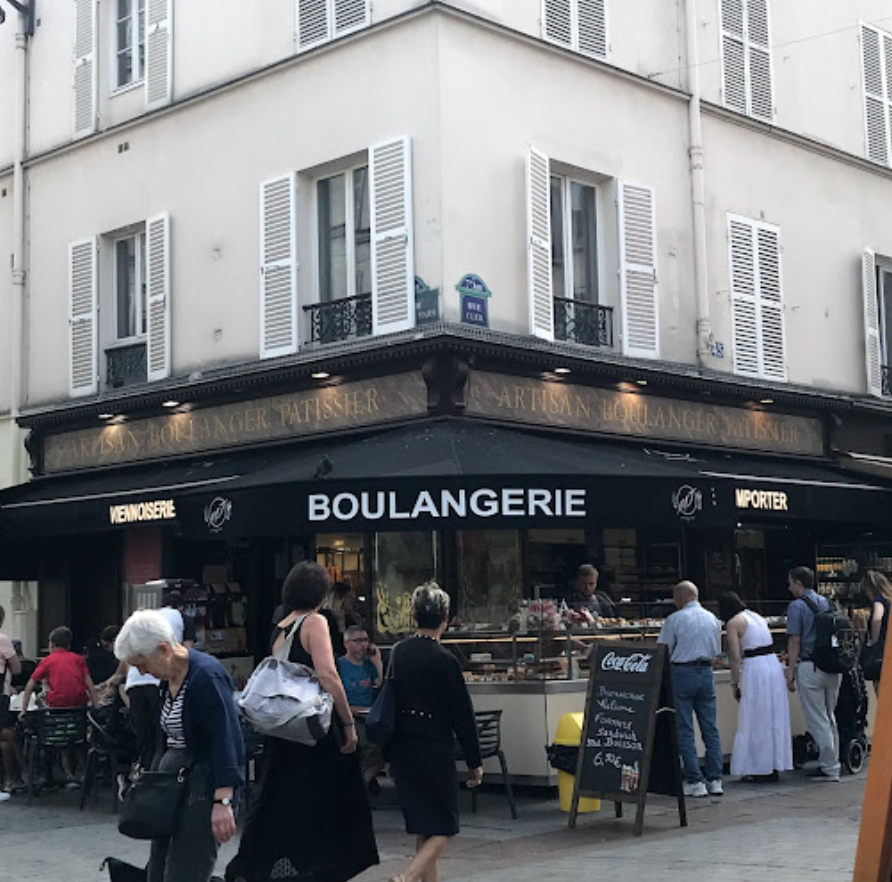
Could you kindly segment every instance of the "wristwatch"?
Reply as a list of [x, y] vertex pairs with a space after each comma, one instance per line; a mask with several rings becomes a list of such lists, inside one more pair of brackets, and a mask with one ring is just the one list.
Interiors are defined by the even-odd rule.
[[233, 803], [232, 798], [228, 797], [224, 797], [222, 798], [213, 800], [213, 804], [219, 804], [224, 806], [231, 807]]

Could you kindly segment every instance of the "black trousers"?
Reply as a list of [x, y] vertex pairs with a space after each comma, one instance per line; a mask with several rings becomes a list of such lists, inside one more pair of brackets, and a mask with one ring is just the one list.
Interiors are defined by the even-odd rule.
[[160, 692], [157, 684], [144, 684], [131, 687], [127, 692], [130, 705], [130, 720], [136, 736], [138, 748], [137, 762], [144, 768], [151, 768], [154, 756], [158, 748], [158, 732], [160, 725]]
[[[193, 766], [190, 772], [188, 790], [181, 811], [176, 831], [170, 840], [152, 840], [147, 882], [209, 882], [215, 866], [219, 847], [214, 837], [211, 823], [213, 804], [213, 789], [209, 769], [201, 764]], [[188, 762], [189, 751], [180, 749], [168, 749], [161, 758], [159, 769], [163, 771], [176, 771]]]

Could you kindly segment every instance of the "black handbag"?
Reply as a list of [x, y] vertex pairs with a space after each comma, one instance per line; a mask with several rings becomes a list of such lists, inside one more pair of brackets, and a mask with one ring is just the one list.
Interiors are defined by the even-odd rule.
[[169, 772], [136, 770], [131, 777], [131, 783], [121, 805], [118, 826], [120, 833], [131, 838], [142, 840], [167, 839], [171, 838], [177, 827], [180, 812], [188, 787], [188, 767], [184, 766], [178, 770]]
[[396, 646], [392, 651], [387, 674], [381, 689], [367, 716], [365, 726], [367, 739], [372, 743], [382, 748], [386, 748], [392, 739], [395, 731], [396, 725], [397, 706], [395, 684], [393, 680], [394, 664], [396, 653]]

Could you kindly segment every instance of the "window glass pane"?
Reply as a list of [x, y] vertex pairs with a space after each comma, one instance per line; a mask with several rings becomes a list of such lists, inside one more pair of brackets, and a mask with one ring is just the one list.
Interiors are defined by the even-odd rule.
[[138, 10], [137, 41], [138, 45], [137, 52], [137, 58], [138, 78], [143, 79], [145, 75], [145, 0], [140, 0]]
[[571, 187], [572, 207], [573, 277], [573, 298], [591, 303], [598, 303], [597, 231], [596, 216], [596, 190], [592, 187], [572, 182]]
[[139, 328], [139, 333], [144, 336], [147, 332], [147, 284], [146, 239], [146, 235], [144, 233], [139, 236], [139, 244], [140, 248], [139, 257], [139, 275], [140, 279], [139, 288], [139, 313], [140, 317]]
[[370, 294], [372, 290], [371, 265], [370, 205], [368, 175], [368, 167], [363, 167], [353, 171], [354, 201], [356, 295]]
[[882, 345], [885, 365], [889, 366], [892, 353], [892, 271], [884, 268], [880, 270], [880, 298]]
[[411, 608], [411, 594], [417, 586], [434, 578], [436, 571], [435, 536], [429, 532], [395, 532], [375, 534], [375, 604], [376, 634], [398, 634], [415, 631], [416, 627]]
[[519, 595], [520, 573], [519, 532], [512, 530], [493, 530], [489, 531], [465, 531], [457, 533], [459, 565], [459, 596], [456, 610], [464, 625], [473, 624], [483, 624], [497, 629], [505, 624], [516, 609]]
[[320, 284], [320, 302], [327, 302], [347, 297], [347, 270], [345, 200], [345, 174], [318, 181], [319, 272]]
[[135, 238], [119, 240], [115, 243], [116, 265], [116, 299], [117, 339], [124, 339], [136, 336], [137, 330], [137, 300], [135, 287], [136, 267]]
[[128, 84], [133, 80], [132, 65], [132, 55], [129, 49], [119, 53], [117, 57], [117, 77], [118, 75], [117, 86], [123, 86]]
[[553, 280], [552, 284], [553, 296], [567, 298], [566, 277], [565, 272], [563, 206], [563, 179], [557, 176], [552, 176], [550, 190], [551, 224], [552, 272]]

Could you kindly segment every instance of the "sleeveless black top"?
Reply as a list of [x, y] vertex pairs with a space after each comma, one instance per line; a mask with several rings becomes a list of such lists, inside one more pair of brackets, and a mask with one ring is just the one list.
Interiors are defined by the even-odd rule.
[[[290, 650], [288, 660], [292, 662], [302, 664], [313, 669], [313, 661], [311, 655], [303, 646], [300, 639], [301, 630], [307, 617], [306, 616], [299, 620], [289, 628], [296, 628], [292, 641]], [[279, 637], [283, 632], [287, 634], [288, 629], [283, 629], [276, 625], [273, 630], [270, 647], [271, 647], [271, 652]]]

